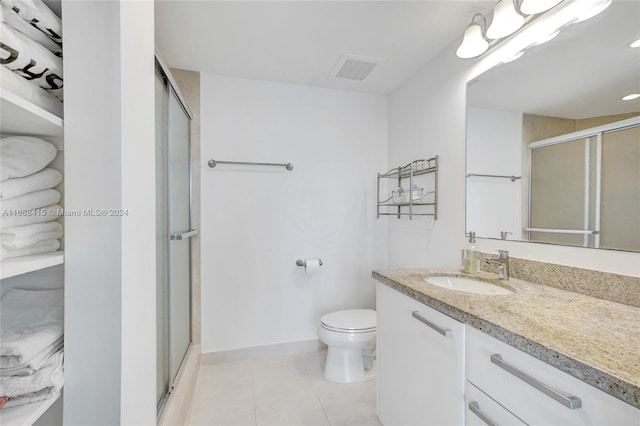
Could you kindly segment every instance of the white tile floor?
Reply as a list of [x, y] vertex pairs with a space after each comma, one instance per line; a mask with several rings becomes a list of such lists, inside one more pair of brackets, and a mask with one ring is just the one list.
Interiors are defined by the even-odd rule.
[[326, 350], [307, 354], [241, 361], [202, 366], [200, 370], [188, 422], [191, 426], [210, 425], [263, 425], [286, 426], [327, 425], [376, 426], [382, 425], [376, 415], [376, 380], [351, 384], [336, 384], [324, 380], [322, 371]]

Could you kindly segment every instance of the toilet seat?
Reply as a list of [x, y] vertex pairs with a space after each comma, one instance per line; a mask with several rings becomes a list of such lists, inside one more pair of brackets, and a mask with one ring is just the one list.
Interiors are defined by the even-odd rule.
[[367, 333], [376, 331], [376, 311], [369, 309], [354, 309], [335, 312], [325, 315], [321, 319], [321, 327], [334, 332], [345, 333]]

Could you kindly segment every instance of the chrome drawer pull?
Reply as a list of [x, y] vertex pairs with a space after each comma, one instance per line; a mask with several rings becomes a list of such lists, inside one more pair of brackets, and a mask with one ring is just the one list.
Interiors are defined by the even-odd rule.
[[472, 412], [482, 420], [486, 425], [491, 426], [497, 426], [497, 423], [493, 421], [493, 420], [480, 410], [480, 408], [478, 402], [474, 401], [473, 401], [468, 404], [468, 407], [470, 410]]
[[575, 396], [566, 395], [554, 389], [515, 367], [505, 362], [500, 354], [493, 354], [491, 357], [491, 362], [517, 377], [558, 402], [570, 409], [574, 409], [581, 408], [581, 399]]
[[446, 337], [448, 337], [452, 336], [452, 331], [449, 329], [444, 329], [434, 324], [419, 314], [419, 311], [413, 311], [412, 316], [429, 327]]

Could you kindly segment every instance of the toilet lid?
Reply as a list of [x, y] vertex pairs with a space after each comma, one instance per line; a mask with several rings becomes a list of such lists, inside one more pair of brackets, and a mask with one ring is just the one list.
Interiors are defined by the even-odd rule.
[[326, 328], [341, 331], [356, 331], [360, 332], [375, 331], [376, 327], [376, 311], [369, 309], [357, 309], [353, 310], [347, 310], [335, 312], [325, 315], [321, 319], [322, 326]]

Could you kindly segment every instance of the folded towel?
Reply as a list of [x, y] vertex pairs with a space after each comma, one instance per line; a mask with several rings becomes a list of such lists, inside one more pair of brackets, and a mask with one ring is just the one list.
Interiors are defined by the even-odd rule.
[[0, 200], [0, 210], [7, 210], [36, 209], [59, 203], [62, 195], [57, 190], [51, 189], [46, 189], [39, 191], [31, 192], [27, 194], [9, 199]]
[[9, 248], [4, 246], [0, 246], [0, 260], [25, 256], [48, 253], [57, 251], [60, 247], [60, 242], [54, 238], [49, 240], [41, 241], [27, 247], [19, 248]]
[[55, 42], [35, 26], [20, 17], [14, 10], [7, 6], [3, 0], [0, 4], [2, 21], [9, 25], [23, 34], [42, 45], [55, 55], [61, 57], [62, 55], [62, 46]]
[[12, 27], [3, 22], [0, 22], [0, 36], [2, 39], [2, 47], [3, 53], [2, 64], [22, 77], [35, 83], [39, 86], [48, 91], [62, 101], [63, 74], [62, 59], [51, 52], [37, 42], [32, 40]]
[[54, 145], [37, 137], [25, 136], [8, 136], [0, 139], [0, 181], [4, 181], [10, 178], [19, 178], [27, 176], [37, 172], [44, 168], [54, 159], [57, 154], [57, 150]]
[[46, 169], [25, 177], [19, 178], [9, 179], [0, 183], [0, 200], [8, 199], [18, 197], [36, 191], [52, 188], [59, 184], [62, 181], [63, 177], [62, 173], [52, 168], [46, 168]]
[[58, 44], [62, 44], [62, 23], [60, 18], [41, 0], [2, 0], [2, 3], [6, 3], [7, 7], [16, 11], [19, 17], [26, 21]]
[[0, 301], [0, 367], [5, 368], [15, 367], [32, 359], [44, 350], [59, 341], [63, 335], [63, 324], [64, 290], [60, 289], [52, 290], [24, 290], [15, 288], [8, 291]]
[[50, 240], [56, 240], [62, 237], [63, 235], [62, 229], [52, 231], [39, 233], [26, 238], [18, 239], [11, 241], [4, 241], [0, 242], [0, 246], [5, 248], [12, 249], [22, 249], [32, 247], [37, 245], [45, 241]]
[[63, 337], [44, 349], [29, 360], [20, 364], [10, 367], [4, 368], [0, 368], [0, 376], [24, 376], [31, 375], [42, 367], [53, 354], [61, 350], [64, 346]]
[[63, 384], [63, 351], [59, 350], [50, 357], [41, 369], [28, 376], [0, 376], [0, 395], [9, 397], [9, 400], [16, 397], [32, 394], [42, 391], [49, 388], [61, 389]]
[[41, 391], [30, 394], [20, 396], [13, 398], [8, 398], [7, 402], [4, 404], [3, 409], [24, 405], [37, 402], [46, 400], [54, 397], [60, 393], [60, 389], [52, 388], [48, 388]]
[[53, 221], [49, 222], [8, 228], [0, 231], [0, 240], [2, 243], [7, 242], [11, 242], [31, 237], [39, 234], [63, 230], [63, 226], [58, 222]]
[[63, 103], [53, 95], [34, 83], [20, 76], [4, 65], [0, 65], [0, 87], [3, 93], [10, 92], [19, 97], [26, 100], [58, 117], [63, 118]]
[[0, 210], [0, 230], [4, 231], [8, 228], [19, 226], [49, 222], [63, 215], [64, 209], [58, 205], [51, 205], [44, 208], [13, 212], [8, 210]]

